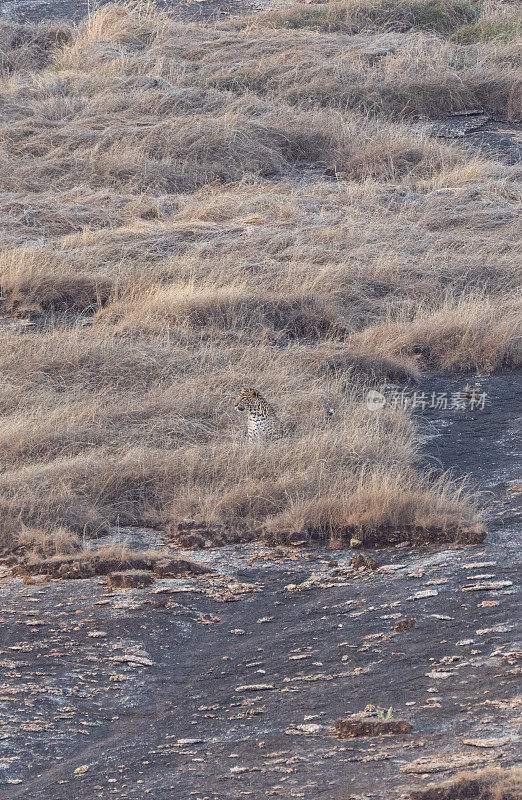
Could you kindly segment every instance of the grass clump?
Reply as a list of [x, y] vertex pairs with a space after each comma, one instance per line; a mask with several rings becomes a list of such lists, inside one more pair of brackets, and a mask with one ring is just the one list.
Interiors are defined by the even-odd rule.
[[64, 311], [92, 312], [107, 301], [111, 293], [112, 281], [104, 275], [78, 273], [58, 257], [21, 249], [0, 253], [0, 288], [5, 310], [12, 315], [21, 316], [31, 316], [38, 315], [45, 311]]
[[329, 32], [338, 31], [353, 34], [372, 32], [391, 31], [405, 32], [415, 29], [446, 34], [465, 24], [470, 24], [476, 20], [480, 12], [476, 4], [462, 0], [344, 0], [344, 2], [332, 2], [320, 7], [293, 7], [288, 10], [265, 12], [261, 19], [262, 23], [277, 28], [301, 29], [305, 28]]
[[484, 19], [471, 24], [461, 26], [452, 32], [451, 40], [458, 44], [463, 45], [468, 45], [492, 41], [511, 42], [517, 37], [517, 25], [513, 22], [498, 20], [490, 20]]
[[411, 356], [419, 358], [426, 367], [450, 372], [469, 371], [489, 371], [500, 368], [517, 370], [522, 363], [522, 326], [520, 316], [520, 302], [516, 299], [499, 302], [483, 296], [448, 301], [439, 309], [418, 308], [409, 319], [387, 321], [364, 331], [355, 338], [366, 345], [379, 351], [383, 348], [398, 356]]
[[501, 10], [480, 3], [400, 2], [369, 2], [326, 3], [319, 6], [295, 5], [246, 18], [235, 26], [239, 31], [235, 36], [215, 37], [212, 55], [205, 51], [203, 63], [196, 66], [211, 84], [243, 93], [248, 87], [262, 95], [283, 97], [294, 104], [354, 109], [373, 115], [385, 114], [399, 119], [417, 115], [436, 117], [470, 108], [482, 108], [493, 115], [511, 119], [521, 117], [520, 54], [513, 40], [497, 39], [495, 49], [480, 41], [474, 48], [464, 47], [451, 37], [454, 32], [468, 26], [479, 25], [520, 26], [519, 15], [512, 4]]
[[511, 768], [488, 768], [474, 772], [463, 772], [443, 783], [438, 785], [431, 785], [425, 789], [412, 791], [409, 800], [516, 800], [521, 796], [522, 788], [522, 770], [516, 766]]
[[122, 331], [136, 330], [161, 332], [167, 326], [176, 329], [200, 330], [210, 337], [220, 332], [230, 335], [235, 333], [248, 332], [249, 337], [261, 338], [279, 333], [291, 339], [315, 339], [323, 337], [341, 335], [349, 327], [343, 322], [342, 314], [335, 304], [310, 295], [298, 294], [287, 296], [268, 293], [260, 296], [247, 289], [231, 286], [219, 288], [213, 287], [168, 286], [141, 291], [131, 290], [128, 296], [119, 301], [112, 302], [106, 310], [98, 314], [96, 320], [97, 324], [116, 328]]
[[0, 24], [0, 74], [7, 74], [34, 69], [40, 69], [49, 64], [55, 52], [62, 46], [72, 40], [72, 29], [67, 23], [41, 23], [37, 25], [27, 24], [19, 24], [3, 20]]
[[341, 11], [336, 14], [327, 9], [320, 7], [301, 7], [297, 6], [286, 11], [270, 12], [265, 13], [262, 23], [274, 28], [285, 28], [293, 30], [307, 29], [318, 30], [339, 30], [342, 23], [343, 15]]
[[[46, 181], [55, 187], [72, 193], [80, 184], [95, 192], [105, 189], [135, 193], [160, 194], [193, 191], [213, 181], [223, 182], [282, 175], [293, 167], [314, 164], [321, 170], [363, 179], [370, 176], [392, 179], [411, 172], [426, 174], [453, 157], [450, 152], [418, 133], [355, 117], [350, 119], [326, 109], [296, 110], [285, 104], [247, 96], [243, 98], [213, 89], [199, 91], [196, 99], [191, 87], [176, 91], [175, 102], [168, 115], [162, 110], [172, 94], [159, 86], [150, 92], [137, 89], [129, 105], [127, 89], [118, 81], [93, 79], [90, 101], [63, 94], [63, 82], [52, 77], [49, 85], [32, 87], [36, 94], [33, 112], [41, 117], [41, 124], [35, 128], [30, 118], [17, 115], [26, 101], [24, 93], [16, 91], [9, 119], [0, 125], [5, 171], [3, 184], [6, 189], [38, 193]], [[157, 114], [150, 110], [150, 104], [157, 105]], [[381, 149], [384, 141], [388, 143], [386, 153]]]

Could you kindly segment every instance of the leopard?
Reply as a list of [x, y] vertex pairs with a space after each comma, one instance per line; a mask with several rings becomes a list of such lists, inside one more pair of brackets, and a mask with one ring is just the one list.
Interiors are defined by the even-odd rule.
[[237, 411], [248, 411], [247, 432], [247, 438], [251, 441], [256, 442], [280, 440], [284, 437], [286, 432], [284, 427], [277, 416], [273, 408], [265, 399], [260, 392], [253, 388], [247, 388], [243, 387], [235, 402], [234, 406]]

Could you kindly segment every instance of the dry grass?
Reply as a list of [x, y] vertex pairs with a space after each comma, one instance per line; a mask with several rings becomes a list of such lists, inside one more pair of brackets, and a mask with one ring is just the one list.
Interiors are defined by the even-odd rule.
[[314, 339], [340, 336], [349, 330], [349, 319], [344, 320], [342, 311], [331, 301], [309, 294], [285, 295], [268, 291], [262, 295], [251, 290], [248, 286], [201, 287], [188, 284], [179, 286], [172, 285], [142, 289], [131, 288], [122, 300], [114, 300], [105, 311], [97, 315], [96, 323], [106, 327], [115, 327], [117, 331], [134, 332], [161, 333], [167, 329], [177, 331], [182, 335], [197, 330], [207, 337], [215, 337], [221, 333], [229, 337], [246, 333], [249, 339], [256, 338], [268, 339], [281, 333], [286, 339]]
[[[184, 25], [148, 6], [104, 6], [39, 62], [29, 55], [8, 70], [0, 91], [0, 267], [1, 313], [0, 548], [47, 558], [74, 558], [80, 537], [96, 535], [119, 523], [175, 528], [187, 516], [234, 534], [289, 541], [306, 535], [338, 546], [354, 535], [369, 543], [479, 540], [482, 535], [474, 497], [450, 478], [425, 475], [418, 460], [416, 431], [409, 417], [391, 410], [369, 413], [363, 401], [364, 384], [416, 380], [424, 367], [452, 370], [514, 368], [519, 362], [515, 294], [519, 281], [517, 218], [520, 200], [517, 171], [436, 142], [424, 132], [389, 119], [421, 111], [433, 85], [446, 111], [483, 93], [513, 116], [517, 101], [514, 43], [505, 40], [462, 46], [445, 35], [473, 22], [461, 4], [444, 4], [444, 36], [420, 23], [412, 4], [357, 4], [362, 34], [272, 28], [264, 16], [216, 25]], [[244, 421], [232, 410], [233, 399], [244, 382], [261, 389], [291, 432], [289, 438], [260, 449], [247, 447], [242, 436]], [[360, 97], [338, 99], [338, 83], [359, 87]], [[395, 101], [392, 87], [421, 86]], [[462, 96], [453, 95], [452, 81], [458, 70]], [[433, 74], [426, 76], [427, 53], [433, 54]], [[16, 325], [19, 317], [30, 317], [34, 325]]]
[[[249, 176], [279, 176], [295, 165], [316, 165], [319, 169], [359, 179], [370, 177], [387, 180], [409, 174], [428, 175], [457, 160], [450, 150], [406, 128], [344, 117], [330, 110], [296, 110], [282, 103], [210, 89], [196, 92], [190, 87], [174, 90], [146, 90], [101, 78], [96, 86], [69, 88], [75, 79], [69, 75], [59, 78], [51, 74], [34, 84], [17, 86], [0, 127], [5, 190], [37, 193], [44, 182], [62, 190], [72, 190], [81, 183], [95, 191], [103, 187], [137, 193], [145, 191], [159, 194], [193, 190], [212, 181], [236, 181]], [[32, 93], [38, 94], [30, 114], [18, 117]]]
[[0, 254], [0, 288], [7, 312], [16, 316], [28, 316], [49, 310], [60, 311], [92, 311], [107, 301], [113, 288], [110, 280], [103, 275], [78, 273], [69, 267], [66, 262], [49, 253], [42, 258], [42, 254], [21, 249], [6, 251]]
[[21, 69], [37, 69], [46, 66], [51, 60], [55, 51], [66, 43], [71, 41], [72, 35], [72, 29], [66, 24], [42, 23], [38, 25], [24, 24], [18, 24], [2, 20], [0, 24], [0, 74], [8, 74]]
[[424, 790], [415, 791], [411, 793], [410, 800], [518, 800], [522, 794], [522, 769], [514, 767], [509, 769], [495, 768], [489, 768], [475, 772], [464, 772], [439, 785], [433, 785]]
[[261, 17], [261, 24], [277, 27], [300, 28], [312, 28], [329, 31], [341, 31], [352, 34], [361, 33], [376, 33], [390, 30], [404, 32], [417, 29], [446, 34], [454, 31], [463, 25], [476, 22], [480, 14], [480, 5], [462, 0], [345, 0], [341, 2], [327, 3], [309, 8], [292, 7], [288, 10], [265, 12]]
[[476, 21], [466, 24], [454, 30], [451, 36], [452, 40], [460, 44], [469, 45], [486, 42], [513, 42], [520, 38], [522, 26], [522, 14], [510, 4], [498, 4], [489, 2], [484, 4], [481, 13]]
[[419, 357], [428, 367], [441, 368], [446, 371], [458, 371], [462, 370], [488, 372], [498, 368], [517, 369], [522, 365], [522, 334], [521, 301], [520, 296], [500, 301], [483, 295], [479, 295], [447, 301], [437, 309], [421, 306], [405, 319], [391, 319], [365, 330], [355, 339], [370, 349], [383, 350], [393, 355]]
[[[423, 482], [416, 469], [414, 429], [409, 418], [397, 413], [369, 413], [356, 390], [349, 391], [349, 375], [326, 374], [313, 349], [299, 343], [275, 350], [272, 345], [228, 346], [221, 339], [196, 348], [176, 348], [169, 337], [130, 341], [117, 334], [88, 335], [81, 329], [30, 336], [13, 334], [4, 344], [2, 406], [13, 410], [5, 414], [0, 447], [4, 469], [0, 481], [3, 544], [11, 548], [22, 520], [29, 527], [47, 529], [55, 524], [85, 535], [99, 534], [115, 524], [172, 525], [189, 516], [242, 533], [256, 530], [273, 538], [278, 529], [282, 539], [294, 533], [345, 541], [354, 530], [369, 543], [420, 536], [430, 522], [439, 537], [456, 540], [465, 529], [475, 529], [475, 505], [449, 482]], [[281, 417], [293, 433], [285, 442], [259, 450], [248, 447], [237, 432], [242, 423], [230, 408], [234, 393], [247, 377], [276, 400]], [[331, 419], [326, 411], [335, 408]]]
[[[246, 20], [238, 36], [216, 36], [211, 49], [199, 48], [198, 55], [203, 55], [202, 71], [207, 85], [241, 91], [252, 89], [270, 96], [284, 97], [288, 102], [354, 109], [368, 113], [382, 112], [399, 118], [419, 115], [433, 117], [468, 108], [481, 108], [495, 116], [520, 119], [522, 111], [522, 83], [520, 79], [520, 50], [516, 43], [522, 29], [522, 15], [513, 3], [501, 9], [487, 4], [430, 0], [412, 3], [386, 0], [357, 0], [349, 2], [314, 5], [292, 5], [281, 11], [269, 11]], [[438, 34], [453, 31], [451, 40]]]

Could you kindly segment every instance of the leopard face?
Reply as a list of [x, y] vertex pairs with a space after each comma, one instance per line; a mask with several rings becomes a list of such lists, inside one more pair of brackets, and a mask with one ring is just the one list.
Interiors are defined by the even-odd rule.
[[252, 410], [256, 403], [263, 399], [259, 392], [252, 388], [243, 388], [236, 399], [234, 406], [236, 410], [241, 411], [248, 410]]

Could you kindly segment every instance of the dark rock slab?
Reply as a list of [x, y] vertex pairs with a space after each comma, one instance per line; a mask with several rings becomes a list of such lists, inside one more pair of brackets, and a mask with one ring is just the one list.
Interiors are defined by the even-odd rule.
[[142, 570], [130, 570], [126, 571], [116, 572], [107, 575], [107, 585], [111, 588], [125, 589], [132, 588], [143, 588], [152, 584], [154, 580], [154, 578], [151, 572]]
[[198, 575], [208, 573], [212, 570], [199, 563], [182, 558], [173, 558], [171, 559], [162, 559], [157, 561], [154, 566], [154, 575], [161, 578], [175, 577], [184, 574]]
[[412, 727], [410, 723], [403, 721], [393, 720], [353, 719], [343, 719], [335, 722], [335, 731], [340, 738], [352, 738], [378, 736], [394, 734], [406, 734], [411, 733]]
[[415, 626], [416, 622], [415, 618], [404, 618], [406, 619], [401, 619], [396, 622], [393, 628], [394, 632], [404, 632], [409, 630]]

